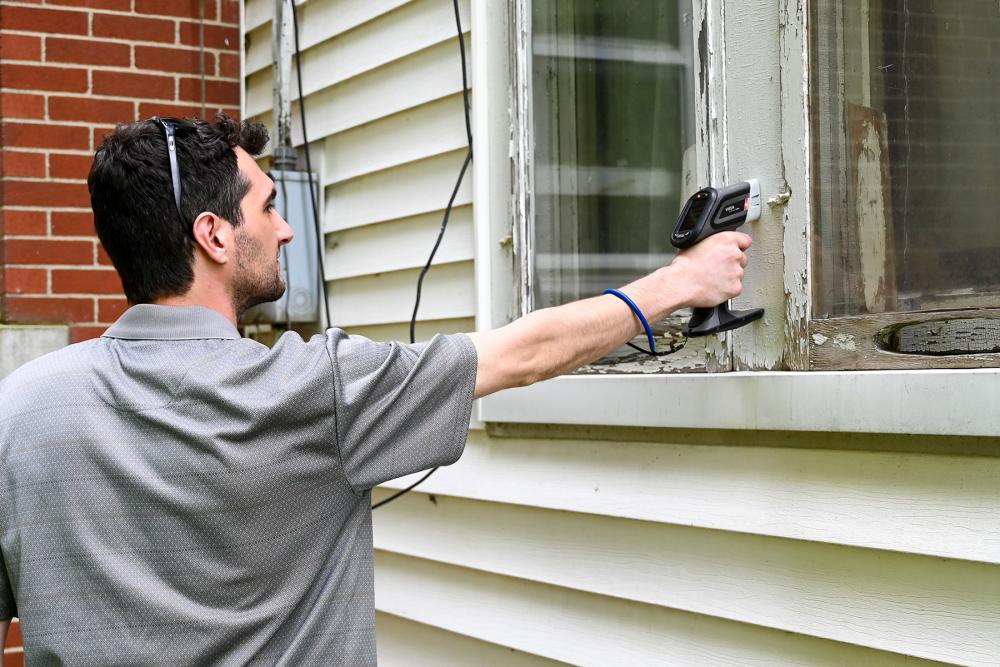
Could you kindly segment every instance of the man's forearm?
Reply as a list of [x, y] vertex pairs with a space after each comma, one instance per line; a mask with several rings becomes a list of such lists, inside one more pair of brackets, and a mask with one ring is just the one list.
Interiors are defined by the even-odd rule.
[[[641, 331], [641, 327], [628, 305], [615, 296], [607, 295], [533, 312], [500, 329], [470, 334], [479, 356], [475, 393], [479, 397], [509, 387], [522, 386], [574, 370], [603, 356], [625, 343]], [[688, 306], [711, 307], [738, 295], [742, 288], [743, 270], [747, 263], [745, 252], [751, 245], [751, 237], [737, 232], [721, 232], [677, 254], [671, 264], [622, 288], [640, 309], [649, 322], [655, 322], [677, 309]]]
[[[629, 307], [619, 297], [605, 295], [533, 312], [498, 330], [472, 334], [480, 356], [480, 371], [476, 389], [476, 396], [482, 396], [504, 388], [522, 386], [570, 372], [613, 351], [642, 331], [642, 327]], [[665, 267], [622, 288], [625, 293], [636, 303], [651, 323], [686, 305], [684, 286], [675, 277], [671, 267]]]

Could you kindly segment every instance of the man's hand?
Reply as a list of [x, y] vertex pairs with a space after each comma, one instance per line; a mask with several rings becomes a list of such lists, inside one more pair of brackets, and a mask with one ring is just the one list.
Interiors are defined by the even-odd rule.
[[676, 256], [670, 266], [674, 271], [674, 278], [690, 288], [690, 292], [685, 305], [692, 307], [713, 307], [739, 295], [742, 290], [742, 281], [748, 260], [744, 252], [752, 245], [751, 236], [738, 232], [722, 232], [706, 239], [692, 247], [682, 251]]
[[[526, 385], [569, 372], [602, 357], [630, 340], [642, 330], [630, 308], [616, 296], [604, 295], [556, 307], [535, 311], [497, 330], [468, 334], [477, 348], [478, 366], [475, 394], [477, 398], [502, 389]], [[736, 232], [724, 232], [712, 236], [679, 254], [670, 265], [621, 288], [639, 307], [650, 322], [657, 322], [679, 308], [716, 306], [740, 294], [747, 258], [744, 252], [752, 244], [749, 235]]]

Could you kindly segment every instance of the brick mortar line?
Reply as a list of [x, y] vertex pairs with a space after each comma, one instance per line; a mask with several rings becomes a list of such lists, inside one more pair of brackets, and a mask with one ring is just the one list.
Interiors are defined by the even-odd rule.
[[[92, 16], [97, 15], [105, 15], [123, 17], [132, 17], [174, 21], [179, 22], [184, 21], [198, 24], [200, 20], [196, 17], [184, 17], [173, 15], [149, 14], [139, 13], [134, 10], [121, 10], [77, 7], [66, 5], [40, 5], [36, 3], [19, 2], [18, 0], [4, 0], [4, 6], [34, 9], [50, 10], [88, 15], [88, 29], [92, 28]], [[233, 23], [224, 22], [221, 18], [205, 19], [205, 26], [212, 25], [239, 28], [239, 22]], [[13, 29], [5, 29], [1, 32], [9, 32], [17, 34], [29, 34], [36, 35], [53, 33], [42, 33]]]
[[0, 210], [11, 212], [73, 212], [90, 211], [90, 208], [74, 207], [63, 207], [15, 205], [2, 205]]
[[[29, 242], [50, 241], [64, 241], [78, 243], [86, 241], [99, 243], [96, 234], [79, 236], [80, 235], [69, 236], [51, 235], [42, 236], [34, 235], [11, 235], [3, 238], [7, 241], [18, 241]], [[98, 267], [112, 268], [111, 265], [98, 264], [95, 260], [91, 260], [96, 263], [87, 264], [30, 263], [28, 264], [22, 263], [9, 263], [4, 266], [15, 266], [23, 268], [40, 267], [67, 266]]]
[[[94, 36], [76, 36], [77, 40], [82, 41], [132, 45], [135, 46], [149, 46], [167, 48], [184, 49], [196, 51], [200, 50], [198, 46], [180, 42], [170, 42], [139, 40], [116, 37]], [[224, 47], [214, 47], [205, 45], [205, 52], [220, 52], [225, 53], [230, 52]], [[44, 34], [47, 37], [53, 37], [59, 39], [74, 39], [72, 37], [59, 34], [45, 33], [37, 33], [40, 35]], [[239, 53], [234, 48], [233, 53]]]
[[4, 204], [0, 206], [0, 210], [12, 212], [71, 212], [90, 211], [90, 208], [74, 207], [64, 207], [17, 205]]
[[5, 268], [32, 269], [42, 269], [50, 271], [55, 270], [85, 270], [108, 269], [114, 272], [114, 268], [110, 265], [65, 264], [6, 264]]
[[[48, 271], [50, 276], [53, 271], [58, 270], [71, 270], [75, 271], [86, 270], [93, 270], [93, 267], [89, 267], [84, 265], [6, 265], [6, 268], [28, 269], [36, 268]], [[105, 298], [114, 298], [123, 297], [123, 294], [118, 292], [96, 294], [91, 292], [83, 294]], [[54, 294], [51, 290], [51, 284], [47, 292], [42, 294], [50, 295]], [[105, 267], [113, 271], [115, 270], [111, 267]], [[70, 296], [70, 292], [65, 294]], [[80, 294], [82, 293], [72, 293], [73, 294]]]
[[[40, 122], [26, 122], [21, 124], [49, 127], [55, 125], [71, 127], [82, 127], [93, 129], [107, 127], [115, 124], [111, 121], [94, 123], [89, 121], [65, 120], [47, 120], [39, 121], [39, 119], [16, 119], [19, 121], [27, 121], [34, 120]], [[218, 108], [235, 108], [236, 105], [210, 103], [206, 103], [206, 110]], [[187, 104], [181, 101], [170, 101], [169, 103], [175, 106], [198, 106], [199, 104], [194, 102]], [[47, 150], [61, 150], [57, 148]], [[4, 123], [13, 122], [5, 120]], [[87, 149], [74, 149], [83, 151]]]
[[2, 180], [8, 183], [16, 182], [21, 183], [48, 183], [74, 185], [79, 185], [86, 184], [88, 181], [84, 178], [46, 177], [40, 177], [34, 176], [30, 177], [16, 176], [4, 176]]
[[[104, 94], [92, 94], [88, 93], [76, 94], [65, 91], [46, 91], [35, 89], [22, 89], [0, 88], [1, 93], [17, 93], [35, 95], [42, 95], [46, 97], [66, 97], [78, 99], [85, 95], [87, 99], [93, 99], [103, 101], [122, 101], [142, 103], [149, 102], [176, 102], [195, 101], [200, 103], [200, 100], [188, 100], [172, 98], [127, 97]], [[239, 79], [221, 78], [216, 77], [212, 78], [206, 77], [206, 82], [232, 82], [238, 84]], [[27, 118], [5, 117], [4, 122], [42, 120], [38, 118]], [[235, 106], [233, 105], [223, 104], [223, 106]], [[175, 80], [175, 87], [179, 83]]]
[[115, 296], [113, 294], [77, 293], [50, 293], [7, 292], [8, 295], [12, 295], [18, 297], [25, 297], [38, 298], [42, 297], [61, 298], [73, 298], [75, 299], [88, 298], [96, 299]]
[[[86, 40], [98, 43], [108, 42], [133, 46], [146, 46], [164, 49], [183, 50], [195, 53], [199, 53], [201, 49], [197, 46], [182, 44], [159, 42], [138, 42], [134, 40], [130, 41], [120, 38], [113, 42], [114, 38], [93, 37]], [[120, 69], [124, 66], [116, 65], [107, 65], [88, 63], [69, 63], [62, 61], [38, 60], [16, 60], [5, 57], [3, 63], [14, 62], [21, 64], [26, 64], [56, 66], [100, 68], [110, 68]], [[213, 54], [217, 55], [224, 54], [239, 55], [239, 48], [231, 49], [220, 47], [210, 47], [206, 46], [204, 50], [206, 54]]]
[[[0, 151], [7, 152], [28, 153], [42, 155], [55, 155], [92, 156], [94, 151], [87, 149], [73, 149], [55, 148], [33, 147], [15, 147], [5, 146], [0, 148]], [[5, 175], [2, 179], [6, 180], [39, 178], [41, 177], [25, 177], [9, 176]]]
[[[66, 39], [97, 40], [112, 39], [114, 38], [92, 34], [92, 20], [88, 20], [88, 33], [50, 32], [44, 32], [22, 29], [0, 28], [0, 35], [6, 35], [30, 37], [53, 37]], [[157, 15], [138, 14], [130, 13], [115, 14], [105, 13], [118, 17], [157, 20], [166, 20], [174, 23], [175, 39], [180, 39], [180, 23], [199, 24], [197, 20], [187, 19]], [[216, 21], [206, 21], [205, 28], [234, 28], [239, 34], [239, 24], [223, 23]], [[988, 38], [979, 38], [980, 41], [993, 42]], [[31, 7], [39, 8], [39, 5], [25, 5]], [[40, 6], [44, 7], [54, 7], [52, 6]]]
[[77, 179], [71, 179], [48, 177], [33, 177], [29, 178], [23, 177], [12, 177], [10, 178], [4, 177], [2, 182], [9, 184], [26, 182], [35, 183], [51, 183], [67, 185], [87, 185], [87, 178]]
[[[88, 121], [62, 120], [47, 120], [42, 123], [23, 123], [19, 121], [35, 120], [39, 119], [12, 119], [3, 121], [4, 124], [15, 123], [33, 125], [45, 125], [50, 127], [54, 125], [77, 128], [88, 128], [92, 130], [102, 128], [112, 129], [115, 124], [121, 122], [135, 122], [147, 119], [134, 119], [93, 123]], [[74, 149], [48, 148], [35, 146], [31, 147], [7, 147], [0, 147], [0, 150], [12, 150], [16, 151], [33, 149], [37, 151], [64, 151], [68, 153], [74, 151], [78, 154], [85, 154], [91, 149]], [[196, 107], [200, 106], [200, 101], [188, 101], [166, 100], [164, 101], [151, 101], [142, 103], [158, 104], [162, 103], [174, 106], [187, 106]], [[236, 105], [212, 103], [205, 103], [206, 111], [213, 111], [217, 109], [237, 109]]]
[[[60, 235], [8, 235], [3, 238], [6, 240], [31, 241], [69, 241], [80, 242], [84, 241], [99, 242], [95, 234], [66, 236]], [[73, 264], [65, 266], [106, 266], [110, 269], [110, 265], [96, 264]], [[56, 264], [45, 264], [37, 263], [30, 266], [56, 266]], [[30, 265], [22, 264], [8, 264], [5, 266], [18, 266], [25, 267]]]
[[[199, 79], [199, 73], [184, 73], [141, 69], [135, 70], [125, 70], [119, 69], [111, 70], [99, 68], [94, 71], [102, 72], [106, 71], [118, 74], [148, 74], [156, 76], [172, 77], [176, 78], [183, 77]], [[72, 91], [62, 91], [39, 89], [12, 88], [7, 86], [0, 86], [0, 92], [14, 92], [69, 96], [75, 95]], [[206, 74], [205, 81], [230, 81], [239, 82], [239, 77], [227, 77], [223, 75]], [[104, 93], [91, 95], [98, 98], [107, 97]], [[36, 61], [25, 64], [41, 65]], [[74, 93], [78, 97], [83, 93]]]

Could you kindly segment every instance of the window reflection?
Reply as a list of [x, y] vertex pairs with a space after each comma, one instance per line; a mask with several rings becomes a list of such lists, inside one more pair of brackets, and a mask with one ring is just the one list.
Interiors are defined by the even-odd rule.
[[691, 17], [675, 3], [644, 0], [589, 1], [535, 0], [532, 11], [532, 79], [534, 147], [533, 304], [537, 309], [600, 293], [608, 287], [621, 285], [668, 262], [674, 254], [668, 237], [682, 200], [681, 184], [685, 169], [694, 170]]
[[1000, 178], [1000, 116], [995, 108], [1000, 91], [1000, 4], [983, 0], [956, 3], [949, 0], [850, 0], [813, 3], [812, 40], [814, 133], [816, 152], [814, 159], [814, 316], [821, 318], [857, 314], [1000, 305], [1000, 237], [995, 190]]

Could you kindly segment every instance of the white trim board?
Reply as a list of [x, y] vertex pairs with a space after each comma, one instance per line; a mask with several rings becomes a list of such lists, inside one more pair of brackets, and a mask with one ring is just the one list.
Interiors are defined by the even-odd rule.
[[1000, 436], [1000, 369], [846, 372], [749, 372], [636, 376], [563, 376], [528, 387], [499, 392], [480, 401], [480, 419], [485, 422], [498, 422], [646, 427], [809, 431], [974, 436]]

